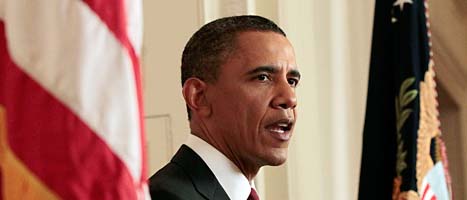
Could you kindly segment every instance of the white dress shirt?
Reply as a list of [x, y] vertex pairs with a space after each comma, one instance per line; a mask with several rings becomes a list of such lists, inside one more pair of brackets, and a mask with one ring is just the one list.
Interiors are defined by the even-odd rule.
[[203, 140], [193, 134], [189, 134], [187, 141], [185, 144], [197, 153], [207, 165], [213, 173], [231, 200], [246, 200], [251, 192], [251, 187], [255, 187], [252, 181], [251, 184], [235, 164], [222, 153], [212, 146]]

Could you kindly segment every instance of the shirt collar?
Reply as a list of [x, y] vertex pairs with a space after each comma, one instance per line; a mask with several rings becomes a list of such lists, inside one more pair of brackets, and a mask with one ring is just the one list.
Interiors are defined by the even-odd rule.
[[200, 138], [192, 134], [189, 134], [187, 141], [185, 144], [198, 154], [207, 165], [214, 174], [221, 185], [231, 200], [243, 200], [247, 199], [251, 191], [251, 187], [254, 187], [254, 185], [248, 181], [248, 180], [234, 163], [223, 154], [211, 145]]

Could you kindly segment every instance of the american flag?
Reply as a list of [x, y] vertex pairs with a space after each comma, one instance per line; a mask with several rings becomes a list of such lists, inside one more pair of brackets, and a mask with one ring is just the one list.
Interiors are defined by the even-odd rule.
[[145, 139], [144, 135], [142, 94], [139, 62], [142, 34], [142, 2], [138, 0], [56, 0], [39, 1], [19, 0], [0, 0], [0, 199], [149, 199], [146, 183]]

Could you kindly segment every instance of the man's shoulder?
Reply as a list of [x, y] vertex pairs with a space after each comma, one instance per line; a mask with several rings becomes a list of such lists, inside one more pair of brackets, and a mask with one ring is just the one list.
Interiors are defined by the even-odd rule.
[[152, 199], [169, 200], [175, 200], [194, 199], [192, 200], [200, 199], [204, 199], [197, 191], [191, 180], [190, 176], [183, 170], [183, 168], [175, 163], [171, 162], [165, 166], [153, 175], [149, 180], [149, 186]]
[[211, 170], [198, 154], [186, 145], [182, 145], [172, 159], [170, 163], [165, 166], [153, 175], [149, 180], [151, 197], [154, 199], [169, 200], [196, 200], [207, 199], [228, 200], [229, 198]]

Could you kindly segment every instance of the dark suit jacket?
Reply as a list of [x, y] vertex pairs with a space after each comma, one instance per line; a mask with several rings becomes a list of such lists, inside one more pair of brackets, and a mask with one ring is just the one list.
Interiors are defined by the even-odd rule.
[[151, 197], [154, 200], [229, 200], [228, 196], [217, 180], [215, 176], [206, 164], [192, 149], [183, 144], [169, 163], [153, 175], [149, 180], [149, 185]]

